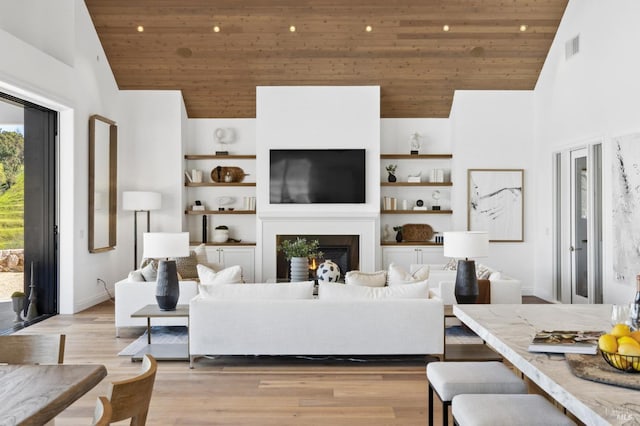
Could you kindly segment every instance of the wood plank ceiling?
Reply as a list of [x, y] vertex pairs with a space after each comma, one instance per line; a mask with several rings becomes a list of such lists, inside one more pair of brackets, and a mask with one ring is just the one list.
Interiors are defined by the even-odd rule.
[[182, 91], [189, 118], [232, 118], [255, 117], [255, 87], [265, 85], [381, 85], [381, 116], [386, 117], [448, 117], [455, 89], [490, 90], [533, 90], [568, 0], [166, 0], [85, 0], [119, 87], [123, 89], [173, 89]]

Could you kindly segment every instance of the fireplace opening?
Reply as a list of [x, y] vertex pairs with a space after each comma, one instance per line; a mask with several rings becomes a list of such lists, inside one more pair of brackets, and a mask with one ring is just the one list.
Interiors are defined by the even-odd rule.
[[[315, 261], [318, 266], [323, 260], [331, 260], [339, 266], [341, 273], [341, 277], [340, 281], [344, 281], [344, 276], [346, 272], [359, 269], [359, 235], [276, 235], [276, 247], [286, 240], [294, 240], [299, 237], [309, 240], [318, 240], [319, 244], [319, 250], [323, 252], [323, 256]], [[277, 280], [287, 281], [289, 278], [289, 263], [282, 252], [277, 251]], [[309, 275], [310, 279], [314, 279], [315, 270], [310, 270]]]

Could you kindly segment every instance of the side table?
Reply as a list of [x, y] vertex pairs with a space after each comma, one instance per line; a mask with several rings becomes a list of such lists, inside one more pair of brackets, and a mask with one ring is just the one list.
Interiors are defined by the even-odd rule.
[[137, 353], [132, 356], [132, 361], [142, 361], [144, 354], [150, 354], [157, 360], [180, 361], [189, 361], [189, 348], [188, 343], [177, 343], [151, 344], [151, 318], [182, 317], [189, 317], [189, 305], [185, 304], [181, 304], [177, 305], [175, 310], [171, 311], [166, 311], [162, 310], [155, 304], [149, 304], [140, 309], [132, 314], [131, 317], [147, 317], [147, 346]]
[[[456, 344], [446, 344], [446, 329], [445, 331], [445, 343], [444, 348], [443, 361], [501, 361], [504, 359], [484, 343]], [[444, 318], [454, 318], [456, 317], [453, 312], [453, 305], [444, 305]]]

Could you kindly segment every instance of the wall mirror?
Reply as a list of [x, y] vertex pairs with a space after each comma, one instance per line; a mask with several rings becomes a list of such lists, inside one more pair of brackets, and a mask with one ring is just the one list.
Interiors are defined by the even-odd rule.
[[115, 122], [99, 115], [91, 115], [89, 122], [89, 201], [88, 209], [89, 219], [88, 231], [89, 243], [89, 252], [98, 253], [115, 249], [116, 241], [117, 195], [117, 127]]

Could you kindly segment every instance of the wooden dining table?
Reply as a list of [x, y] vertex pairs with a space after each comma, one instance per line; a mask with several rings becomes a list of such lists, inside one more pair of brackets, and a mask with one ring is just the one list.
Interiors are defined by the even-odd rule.
[[[609, 425], [640, 425], [640, 391], [614, 385], [601, 383], [581, 378], [572, 372], [564, 354], [536, 353], [528, 351], [528, 346], [536, 332], [543, 330], [559, 330], [608, 331], [611, 326], [610, 321], [611, 305], [601, 304], [592, 305], [536, 304], [506, 305], [455, 305], [452, 310], [458, 318], [513, 365], [563, 407], [586, 425], [592, 426]], [[631, 373], [619, 373], [625, 375]]]
[[94, 387], [108, 374], [104, 365], [52, 364], [54, 365], [0, 365], [0, 426], [17, 425], [42, 425], [49, 421]]

